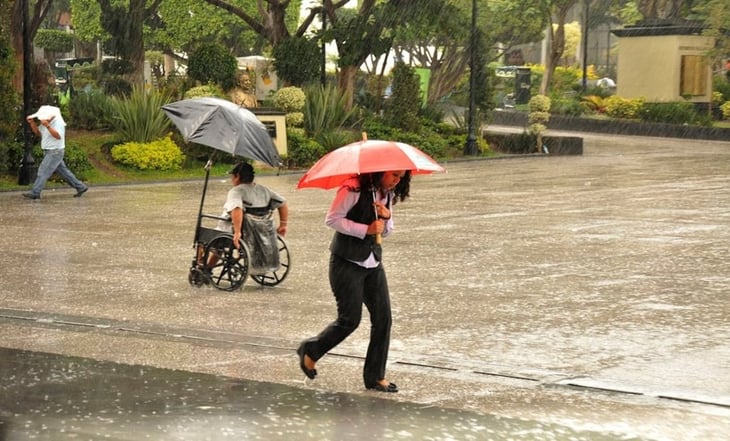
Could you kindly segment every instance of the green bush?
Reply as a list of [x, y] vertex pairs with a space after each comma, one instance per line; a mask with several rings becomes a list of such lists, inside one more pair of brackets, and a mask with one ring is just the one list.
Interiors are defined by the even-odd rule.
[[644, 98], [627, 99], [616, 95], [612, 95], [604, 100], [605, 110], [607, 116], [614, 118], [633, 119], [637, 119], [644, 103]]
[[331, 151], [337, 148], [351, 143], [361, 139], [361, 133], [356, 133], [350, 130], [342, 129], [332, 129], [332, 130], [320, 132], [315, 139], [327, 152]]
[[306, 96], [302, 88], [290, 86], [291, 87], [285, 87], [278, 90], [274, 93], [273, 100], [274, 105], [277, 109], [287, 113], [294, 112], [300, 112], [305, 108]]
[[450, 150], [448, 138], [442, 136], [430, 128], [428, 124], [421, 125], [418, 133], [406, 131], [388, 125], [381, 118], [371, 118], [363, 124], [363, 131], [366, 132], [368, 139], [378, 139], [402, 142], [409, 144], [420, 149], [431, 156], [435, 158], [445, 157], [445, 152]]
[[304, 120], [304, 116], [303, 112], [290, 112], [285, 115], [285, 119], [287, 127], [302, 127]]
[[170, 121], [164, 113], [161, 107], [169, 102], [169, 97], [165, 94], [151, 89], [148, 93], [142, 88], [135, 87], [131, 95], [127, 98], [119, 98], [115, 97], [110, 100], [112, 115], [111, 124], [121, 136], [123, 141], [143, 143], [164, 137], [170, 126]]
[[651, 122], [655, 122], [673, 124], [695, 124], [699, 122], [699, 116], [696, 111], [693, 103], [685, 101], [680, 102], [645, 103], [641, 109], [639, 115], [642, 121]]
[[109, 77], [103, 81], [103, 85], [105, 94], [109, 96], [118, 97], [126, 97], [132, 94], [133, 90], [132, 84], [128, 81], [122, 78], [118, 77]]
[[180, 170], [185, 159], [181, 149], [168, 137], [147, 143], [131, 142], [114, 146], [111, 150], [112, 159], [122, 164], [142, 170]]
[[299, 129], [287, 129], [287, 140], [288, 148], [287, 159], [290, 167], [307, 167], [311, 165], [315, 162], [327, 152], [320, 144], [306, 136], [303, 130]]
[[3, 174], [18, 170], [22, 160], [24, 152], [24, 146], [22, 142], [8, 139], [4, 141], [0, 141], [0, 173]]
[[730, 119], [730, 101], [727, 101], [721, 105], [720, 107], [724, 119]]
[[579, 116], [583, 114], [584, 108], [579, 102], [574, 99], [564, 98], [553, 99], [551, 109], [551, 113], [556, 114], [571, 116]]
[[713, 84], [714, 90], [722, 94], [723, 101], [730, 101], [730, 77], [722, 75], [714, 75], [713, 78]]
[[357, 111], [357, 107], [348, 111], [346, 104], [346, 98], [337, 88], [330, 84], [325, 86], [319, 85], [311, 86], [305, 89], [305, 105], [303, 109], [304, 119], [303, 126], [308, 134], [316, 139], [320, 133], [329, 132], [342, 127]]
[[92, 91], [79, 93], [72, 98], [69, 103], [70, 121], [75, 128], [81, 128], [89, 130], [93, 130], [106, 129], [111, 127], [110, 123], [112, 111], [108, 96], [98, 91], [92, 90]]
[[184, 98], [189, 99], [193, 98], [208, 97], [216, 97], [225, 99], [229, 99], [219, 85], [209, 83], [209, 84], [194, 87], [187, 90], [184, 94]]

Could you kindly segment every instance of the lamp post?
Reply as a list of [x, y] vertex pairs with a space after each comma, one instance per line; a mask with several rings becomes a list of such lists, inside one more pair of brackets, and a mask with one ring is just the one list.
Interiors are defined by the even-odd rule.
[[475, 132], [475, 110], [476, 106], [475, 99], [476, 77], [475, 73], [476, 59], [476, 27], [477, 5], [477, 0], [472, 0], [471, 34], [470, 37], [470, 64], [469, 99], [468, 134], [464, 150], [464, 155], [478, 155], [478, 150]]
[[22, 0], [21, 4], [22, 10], [22, 30], [23, 52], [23, 124], [24, 152], [22, 162], [18, 174], [18, 185], [29, 185], [35, 178], [35, 161], [32, 154], [32, 133], [30, 128], [25, 119], [25, 115], [31, 114], [31, 102], [32, 98], [31, 83], [31, 57], [29, 19], [28, 6], [28, 0]]
[[582, 92], [585, 93], [587, 89], [587, 65], [588, 43], [588, 28], [589, 8], [590, 0], [584, 0], [584, 14], [582, 30], [582, 62], [583, 66], [582, 71]]
[[326, 30], [326, 11], [323, 5], [321, 15], [321, 19], [322, 23], [321, 28], [321, 36], [322, 40], [321, 45], [322, 54], [321, 65], [321, 75], [320, 80], [322, 86], [325, 86], [327, 81], [326, 74], [326, 44], [324, 35]]

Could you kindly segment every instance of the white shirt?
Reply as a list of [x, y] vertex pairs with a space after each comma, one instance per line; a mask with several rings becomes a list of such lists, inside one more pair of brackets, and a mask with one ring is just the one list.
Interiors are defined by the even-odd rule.
[[55, 138], [45, 126], [41, 125], [39, 128], [41, 136], [41, 149], [46, 150], [65, 149], [65, 123], [57, 117], [50, 120], [49, 126], [56, 130], [61, 138], [59, 139]]
[[[351, 190], [351, 188], [357, 188], [359, 183], [357, 178], [352, 178], [347, 181], [339, 188], [330, 208], [326, 215], [325, 224], [340, 233], [356, 237], [362, 239], [367, 235], [368, 224], [361, 224], [346, 218], [346, 215], [359, 199], [361, 192]], [[366, 268], [373, 268], [378, 266], [379, 262], [371, 252], [369, 256], [364, 262], [353, 262]], [[394, 228], [392, 212], [391, 213], [391, 218], [386, 220], [382, 237], [387, 237]], [[384, 204], [388, 203], [388, 197], [380, 197], [379, 192], [376, 196], [376, 201]], [[386, 207], [391, 210], [391, 203]]]

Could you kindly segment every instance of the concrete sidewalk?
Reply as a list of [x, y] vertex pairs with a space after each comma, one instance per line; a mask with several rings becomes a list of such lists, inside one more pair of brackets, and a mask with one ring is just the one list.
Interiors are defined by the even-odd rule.
[[[414, 177], [410, 199], [395, 208], [396, 231], [383, 245], [394, 311], [389, 378], [400, 386], [402, 392], [386, 396], [362, 389], [362, 359], [367, 343], [367, 318], [357, 332], [318, 364], [319, 378], [304, 383], [294, 350], [301, 339], [314, 334], [334, 318], [335, 311], [327, 280], [328, 245], [331, 235], [322, 220], [335, 192], [294, 189], [300, 175], [261, 176], [256, 179], [289, 198], [292, 269], [284, 284], [265, 290], [248, 281], [242, 291], [232, 293], [188, 286], [187, 276], [202, 182], [94, 188], [81, 198], [72, 198], [73, 190], [44, 191], [41, 201], [25, 201], [18, 192], [0, 193], [0, 220], [5, 234], [0, 239], [0, 338], [5, 347], [266, 382], [329, 394], [343, 393], [571, 428], [655, 440], [724, 440], [730, 438], [730, 339], [728, 293], [730, 289], [730, 142], [585, 135], [583, 157], [536, 157], [448, 163], [446, 174]], [[211, 180], [205, 211], [218, 214], [229, 184], [226, 176]]]

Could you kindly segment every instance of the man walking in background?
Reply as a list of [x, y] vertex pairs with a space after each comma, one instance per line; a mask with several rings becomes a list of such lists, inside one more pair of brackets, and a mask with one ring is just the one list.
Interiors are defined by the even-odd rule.
[[40, 195], [48, 179], [57, 171], [77, 192], [73, 197], [80, 197], [88, 190], [88, 186], [81, 182], [66, 165], [64, 161], [65, 147], [65, 122], [58, 107], [44, 105], [34, 114], [27, 116], [26, 120], [35, 134], [41, 137], [41, 147], [44, 153], [44, 157], [39, 167], [37, 177], [30, 192], [23, 193], [24, 197], [30, 199], [40, 199]]

